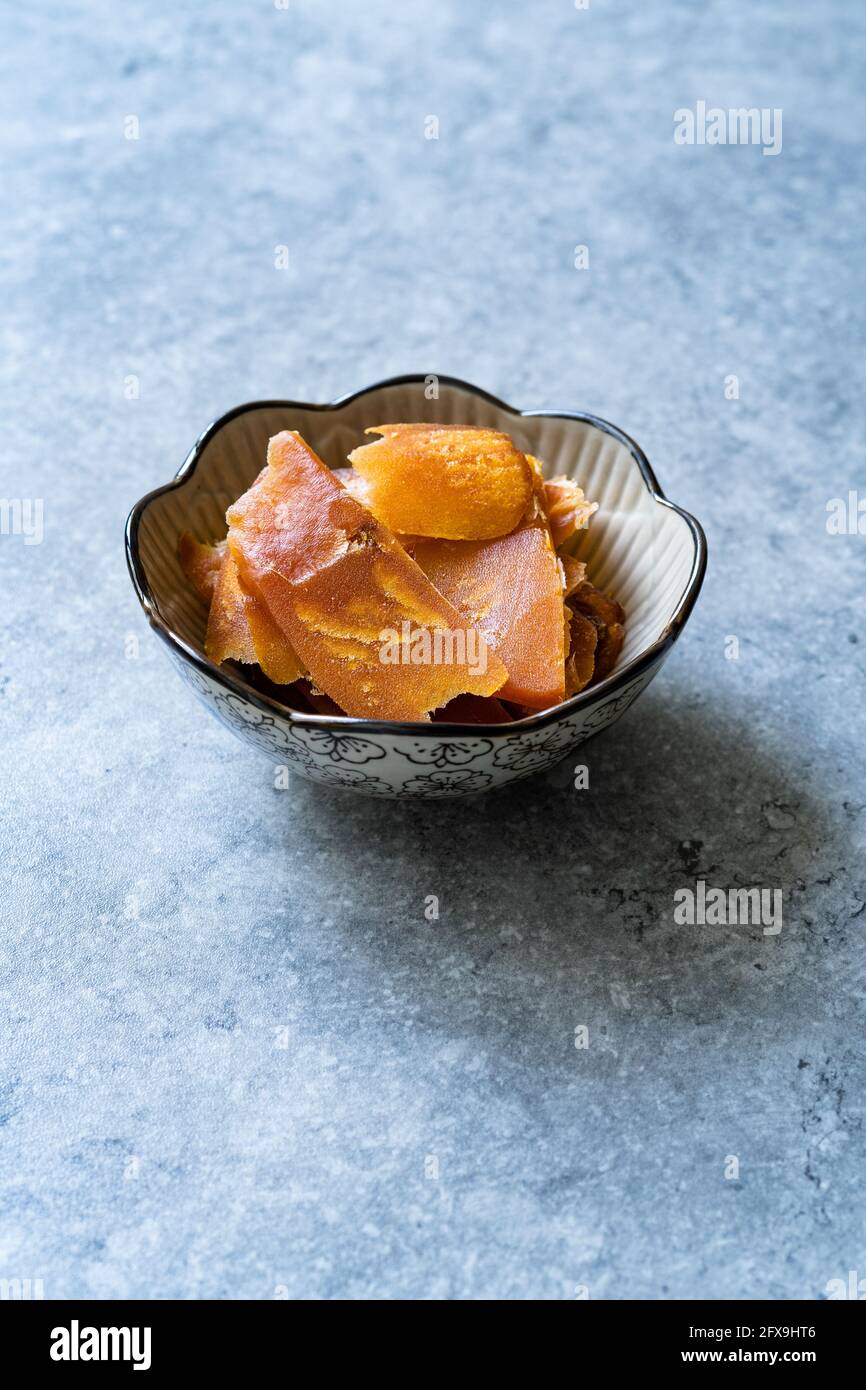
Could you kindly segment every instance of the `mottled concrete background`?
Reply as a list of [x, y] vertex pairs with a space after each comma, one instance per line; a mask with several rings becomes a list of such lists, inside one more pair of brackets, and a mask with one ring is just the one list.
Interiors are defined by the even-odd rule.
[[[7, 8], [1, 24], [3, 496], [45, 499], [44, 543], [1, 535], [0, 712], [4, 726], [0, 1277], [42, 1278], [46, 1296], [523, 1298], [722, 1297], [823, 1297], [828, 1280], [866, 1269], [864, 1195], [864, 690], [866, 537], [828, 534], [826, 502], [866, 486], [863, 428], [865, 11], [856, 3], [569, 3], [235, 3], [106, 3]], [[704, 520], [712, 553], [708, 583], [685, 638], [644, 700], [585, 750], [591, 790], [572, 791], [569, 768], [470, 803], [382, 804], [296, 782], [290, 791], [193, 701], [146, 630], [126, 575], [121, 535], [129, 505], [171, 474], [208, 420], [243, 399], [284, 395], [322, 400], [407, 369], [461, 374], [523, 406], [587, 408], [623, 424], [646, 448], [668, 493]], [[784, 928], [675, 926], [673, 893], [698, 879], [784, 890]], [[783, 108], [783, 148], [675, 146], [672, 112], [697, 103]], [[424, 920], [425, 895], [440, 897], [439, 922]], [[590, 247], [589, 270], [574, 269], [574, 246]]]

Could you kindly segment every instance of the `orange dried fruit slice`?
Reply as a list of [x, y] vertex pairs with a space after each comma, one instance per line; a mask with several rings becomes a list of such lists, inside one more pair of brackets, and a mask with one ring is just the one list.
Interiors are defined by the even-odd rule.
[[476, 629], [438, 592], [389, 530], [358, 502], [298, 435], [286, 431], [269, 441], [268, 466], [253, 486], [229, 510], [229, 546], [245, 586], [261, 602], [304, 663], [316, 685], [350, 716], [419, 722], [458, 694], [493, 695], [507, 679], [507, 670]]
[[380, 434], [383, 438], [355, 449], [349, 456], [355, 470], [367, 484], [366, 502], [377, 517], [394, 532], [448, 539], [485, 539], [507, 534], [518, 524], [527, 507], [532, 491], [532, 471], [526, 457], [506, 434], [487, 428], [414, 424], [388, 424], [366, 430], [367, 434]]

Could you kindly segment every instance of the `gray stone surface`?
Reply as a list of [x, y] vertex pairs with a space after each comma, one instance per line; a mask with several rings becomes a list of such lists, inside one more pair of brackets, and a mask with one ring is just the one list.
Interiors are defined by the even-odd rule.
[[[827, 534], [826, 501], [865, 486], [863, 433], [864, 11], [858, 4], [628, 3], [432, 4], [161, 4], [7, 8], [2, 20], [3, 496], [45, 499], [44, 543], [1, 535], [0, 717], [4, 728], [0, 1276], [43, 1278], [46, 1296], [317, 1297], [575, 1297], [822, 1297], [828, 1280], [866, 1267], [864, 1194], [864, 538]], [[619, 422], [644, 444], [667, 491], [706, 523], [711, 573], [689, 630], [655, 685], [615, 728], [585, 747], [591, 790], [573, 792], [568, 768], [472, 802], [387, 805], [295, 781], [290, 792], [190, 698], [143, 625], [125, 570], [121, 528], [131, 502], [172, 473], [201, 427], [235, 402], [269, 395], [322, 400], [407, 369], [461, 374], [523, 405], [584, 407]], [[674, 145], [673, 110], [697, 102], [783, 108], [784, 150]], [[696, 880], [783, 889], [785, 928], [676, 926], [672, 894]], [[425, 895], [440, 897], [439, 922], [424, 920]], [[589, 270], [573, 268], [575, 245], [590, 247]], [[289, 270], [274, 269], [276, 245], [289, 247]]]

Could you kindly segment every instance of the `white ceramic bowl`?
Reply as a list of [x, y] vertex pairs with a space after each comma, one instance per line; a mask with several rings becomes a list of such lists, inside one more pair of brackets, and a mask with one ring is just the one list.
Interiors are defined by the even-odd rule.
[[[706, 566], [706, 540], [698, 521], [665, 498], [640, 447], [617, 427], [584, 413], [516, 410], [468, 383], [446, 377], [405, 376], [374, 385], [327, 406], [277, 401], [241, 405], [214, 422], [202, 433], [174, 480], [147, 495], [132, 509], [127, 525], [127, 557], [132, 580], [144, 611], [182, 676], [209, 709], [240, 738], [313, 781], [378, 796], [435, 798], [471, 795], [519, 779], [554, 764], [595, 733], [613, 724], [648, 685], [683, 629], [700, 590]], [[366, 426], [402, 420], [487, 425], [510, 434], [520, 449], [541, 459], [548, 475], [569, 474], [600, 507], [587, 530], [580, 534], [573, 553], [588, 562], [591, 581], [620, 600], [626, 612], [625, 645], [613, 673], [606, 679], [552, 709], [507, 725], [406, 724], [300, 713], [252, 685], [240, 665], [215, 666], [204, 654], [207, 610], [188, 585], [177, 560], [177, 537], [186, 529], [203, 541], [225, 535], [225, 509], [253, 480], [263, 465], [269, 436], [286, 429], [298, 430], [330, 467], [343, 466]]]

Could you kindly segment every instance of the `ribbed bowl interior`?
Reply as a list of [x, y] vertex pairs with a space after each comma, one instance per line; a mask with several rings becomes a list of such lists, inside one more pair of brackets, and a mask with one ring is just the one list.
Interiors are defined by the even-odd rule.
[[695, 541], [687, 522], [673, 509], [653, 497], [628, 446], [596, 425], [565, 418], [520, 415], [463, 387], [440, 381], [438, 398], [429, 399], [423, 381], [375, 387], [341, 406], [325, 409], [284, 406], [254, 407], [234, 416], [209, 439], [191, 476], [147, 504], [139, 528], [139, 555], [160, 615], [174, 633], [203, 655], [207, 612], [182, 575], [177, 556], [178, 536], [187, 529], [202, 541], [222, 538], [226, 533], [225, 510], [264, 467], [269, 436], [286, 429], [297, 430], [330, 467], [346, 466], [347, 454], [362, 441], [366, 427], [397, 421], [426, 421], [493, 426], [510, 434], [520, 448], [543, 461], [546, 476], [565, 474], [579, 481], [587, 497], [600, 505], [587, 530], [579, 535], [573, 552], [588, 563], [588, 578], [620, 601], [626, 612], [626, 637], [618, 668], [632, 661], [663, 635], [687, 587], [695, 558]]

